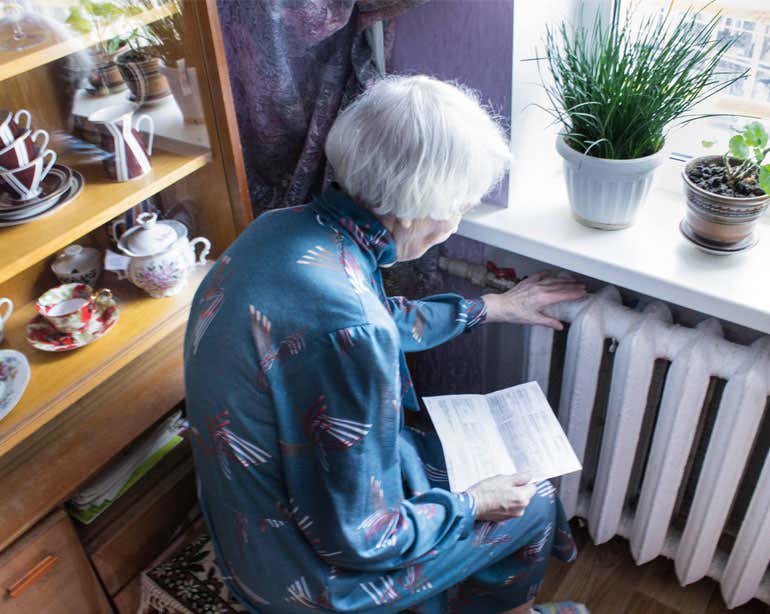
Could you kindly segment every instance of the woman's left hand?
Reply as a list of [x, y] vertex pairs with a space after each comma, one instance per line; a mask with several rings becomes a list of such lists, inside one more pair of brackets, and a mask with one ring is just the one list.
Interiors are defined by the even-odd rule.
[[553, 304], [564, 301], [580, 299], [585, 295], [585, 286], [567, 277], [559, 277], [548, 271], [544, 271], [528, 277], [503, 294], [488, 294], [481, 296], [487, 307], [486, 321], [547, 326], [561, 331], [563, 327], [560, 321], [544, 314], [543, 309]]

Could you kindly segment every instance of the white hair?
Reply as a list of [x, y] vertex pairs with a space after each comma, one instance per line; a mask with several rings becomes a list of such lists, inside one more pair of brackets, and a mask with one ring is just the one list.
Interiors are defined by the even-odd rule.
[[392, 215], [401, 219], [416, 218], [451, 219], [476, 204], [503, 177], [509, 166], [511, 155], [505, 131], [480, 104], [477, 95], [467, 88], [420, 75], [416, 76], [390, 76], [378, 81], [340, 114], [331, 128], [325, 144], [325, 152], [337, 181], [349, 196], [376, 213]]

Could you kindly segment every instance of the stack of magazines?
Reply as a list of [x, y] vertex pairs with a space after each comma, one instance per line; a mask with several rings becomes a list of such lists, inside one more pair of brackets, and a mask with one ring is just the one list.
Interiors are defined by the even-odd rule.
[[111, 462], [101, 471], [81, 488], [67, 503], [71, 515], [84, 524], [91, 523], [167, 454], [183, 440], [181, 434], [186, 427], [186, 422], [182, 417], [181, 412], [176, 412], [131, 444], [125, 452]]

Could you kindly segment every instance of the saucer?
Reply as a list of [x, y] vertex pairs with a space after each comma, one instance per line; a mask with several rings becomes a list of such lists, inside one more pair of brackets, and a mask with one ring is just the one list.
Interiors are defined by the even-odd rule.
[[171, 91], [167, 92], [169, 93], [142, 98], [135, 97], [132, 93], [128, 98], [129, 101], [135, 105], [140, 105], [140, 107], [154, 107], [168, 102], [173, 95]]
[[54, 198], [61, 196], [68, 188], [73, 171], [67, 166], [60, 164], [55, 164], [43, 179], [40, 184], [40, 191], [38, 195], [32, 198], [26, 199], [21, 199], [6, 191], [0, 191], [0, 212], [25, 210], [32, 207], [37, 207], [44, 203], [48, 203]]
[[681, 234], [698, 249], [706, 253], [714, 255], [727, 255], [739, 253], [750, 250], [759, 242], [759, 233], [755, 231], [747, 237], [738, 243], [727, 248], [717, 242], [712, 242], [697, 236], [685, 220], [681, 220], [679, 227]]
[[31, 210], [25, 210], [23, 215], [10, 212], [0, 209], [0, 227], [12, 226], [27, 223], [50, 215], [58, 211], [71, 202], [80, 194], [85, 184], [85, 180], [81, 173], [70, 168], [71, 176], [69, 185], [65, 192], [54, 199]]
[[22, 353], [12, 350], [0, 350], [0, 419], [6, 416], [17, 404], [25, 390], [30, 378], [30, 369], [27, 359]]
[[27, 341], [34, 347], [39, 350], [51, 352], [62, 352], [80, 348], [97, 340], [110, 331], [119, 318], [119, 310], [113, 298], [103, 300], [84, 331], [76, 333], [64, 333], [54, 328], [50, 322], [40, 315], [36, 316], [27, 327]]

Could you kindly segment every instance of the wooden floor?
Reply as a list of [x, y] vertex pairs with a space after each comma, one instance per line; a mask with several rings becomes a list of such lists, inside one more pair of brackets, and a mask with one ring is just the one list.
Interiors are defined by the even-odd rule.
[[573, 564], [564, 564], [552, 558], [543, 589], [538, 597], [537, 602], [573, 600], [586, 604], [592, 614], [719, 614], [729, 612], [733, 614], [770, 614], [770, 607], [756, 600], [733, 610], [727, 610], [721, 597], [718, 585], [709, 578], [683, 588], [677, 583], [672, 562], [662, 557], [642, 566], [635, 566], [626, 540], [618, 538], [600, 546], [591, 545], [586, 531], [573, 523], [573, 530], [580, 549], [578, 558]]

